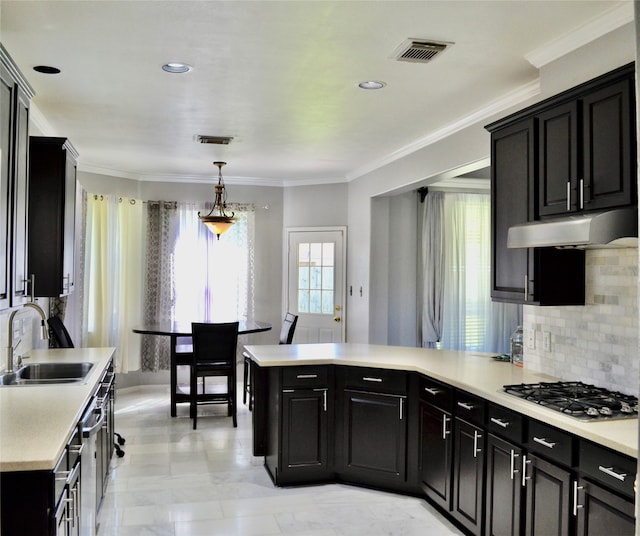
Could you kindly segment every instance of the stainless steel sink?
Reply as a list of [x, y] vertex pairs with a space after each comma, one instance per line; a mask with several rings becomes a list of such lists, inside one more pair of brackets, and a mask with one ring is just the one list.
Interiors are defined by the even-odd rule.
[[28, 385], [41, 384], [74, 383], [79, 383], [83, 382], [93, 367], [93, 363], [87, 362], [76, 362], [72, 363], [62, 362], [49, 362], [47, 363], [32, 363], [24, 366], [13, 372], [0, 375], [0, 386]]

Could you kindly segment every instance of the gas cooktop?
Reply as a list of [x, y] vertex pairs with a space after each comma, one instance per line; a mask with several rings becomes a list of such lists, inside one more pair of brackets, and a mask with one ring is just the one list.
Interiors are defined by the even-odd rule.
[[595, 421], [634, 418], [638, 417], [638, 401], [636, 397], [579, 382], [558, 381], [560, 382], [544, 382], [529, 384], [504, 385], [503, 389], [507, 393], [560, 412], [583, 421]]

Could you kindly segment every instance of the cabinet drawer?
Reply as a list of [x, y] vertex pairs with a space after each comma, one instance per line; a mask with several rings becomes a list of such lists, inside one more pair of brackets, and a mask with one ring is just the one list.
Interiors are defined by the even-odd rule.
[[328, 367], [324, 366], [302, 366], [298, 367], [283, 367], [282, 378], [284, 388], [326, 387], [328, 382]]
[[488, 408], [488, 418], [487, 427], [489, 431], [512, 441], [519, 445], [523, 443], [524, 419], [522, 415], [497, 405], [490, 404]]
[[584, 475], [605, 485], [609, 488], [624, 494], [630, 497], [634, 497], [634, 483], [636, 476], [636, 460], [601, 446], [583, 440], [580, 442], [579, 461], [579, 469]]
[[466, 421], [480, 426], [484, 426], [486, 411], [486, 402], [481, 398], [464, 391], [456, 391], [455, 402], [455, 412], [457, 416]]
[[453, 407], [453, 388], [450, 386], [420, 375], [420, 395], [421, 399], [449, 412], [451, 412]]
[[375, 368], [349, 367], [346, 374], [346, 387], [360, 390], [393, 394], [406, 395], [407, 391], [407, 374], [403, 371], [380, 369]]
[[574, 467], [574, 439], [572, 435], [534, 420], [530, 420], [529, 424], [527, 438], [527, 445], [529, 450], [561, 464], [570, 467]]

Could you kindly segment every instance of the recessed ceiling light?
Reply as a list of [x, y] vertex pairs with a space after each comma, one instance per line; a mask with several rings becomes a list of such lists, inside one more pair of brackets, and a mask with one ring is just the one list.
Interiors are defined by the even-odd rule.
[[62, 71], [60, 69], [52, 66], [39, 65], [32, 68], [37, 72], [45, 74], [58, 74]]
[[384, 82], [376, 81], [364, 81], [360, 83], [359, 82], [358, 86], [363, 89], [370, 90], [375, 90], [383, 88], [386, 84]]
[[188, 72], [193, 69], [191, 66], [185, 63], [175, 62], [169, 62], [162, 66], [163, 70], [170, 73], [184, 73]]

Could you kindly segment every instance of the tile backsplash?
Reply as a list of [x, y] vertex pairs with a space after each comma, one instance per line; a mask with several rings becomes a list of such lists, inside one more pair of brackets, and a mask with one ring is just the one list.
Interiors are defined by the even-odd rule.
[[524, 306], [523, 319], [526, 340], [527, 330], [533, 330], [535, 335], [534, 349], [525, 344], [524, 355], [525, 367], [567, 380], [578, 380], [637, 396], [639, 391], [639, 376], [638, 271], [638, 249], [634, 248], [586, 250], [586, 305], [557, 307]]

